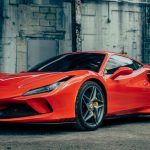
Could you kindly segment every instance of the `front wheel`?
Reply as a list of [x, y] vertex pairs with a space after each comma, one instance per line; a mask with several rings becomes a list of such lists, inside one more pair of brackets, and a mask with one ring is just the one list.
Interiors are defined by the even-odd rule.
[[76, 102], [76, 117], [77, 127], [82, 130], [94, 130], [98, 128], [101, 124], [104, 118], [106, 107], [106, 103], [104, 94], [101, 87], [96, 83], [92, 81], [86, 81], [82, 86], [79, 91]]

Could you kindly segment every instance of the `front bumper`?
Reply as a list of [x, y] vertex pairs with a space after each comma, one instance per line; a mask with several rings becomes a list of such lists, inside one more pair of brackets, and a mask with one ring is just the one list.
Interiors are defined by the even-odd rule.
[[75, 104], [76, 100], [77, 90], [72, 90], [71, 88], [67, 89], [64, 88], [63, 90], [57, 90], [53, 92], [41, 94], [34, 95], [32, 96], [22, 96], [13, 98], [1, 99], [0, 100], [0, 122], [23, 123], [43, 123], [64, 122], [74, 121], [75, 117]]

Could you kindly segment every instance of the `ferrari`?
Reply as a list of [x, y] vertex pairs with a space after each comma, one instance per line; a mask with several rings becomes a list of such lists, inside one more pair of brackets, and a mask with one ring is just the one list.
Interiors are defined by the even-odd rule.
[[127, 56], [115, 53], [103, 52], [78, 52], [74, 53], [67, 53], [51, 58], [32, 67], [28, 71], [14, 74], [0, 73], [0, 122], [19, 123], [74, 123], [80, 130], [95, 130], [103, 123], [104, 118], [117, 116], [128, 115], [150, 114], [150, 66], [141, 63]]

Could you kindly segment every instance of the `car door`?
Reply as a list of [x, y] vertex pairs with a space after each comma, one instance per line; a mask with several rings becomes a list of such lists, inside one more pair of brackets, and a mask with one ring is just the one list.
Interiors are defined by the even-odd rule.
[[[118, 112], [118, 114], [132, 113], [136, 113], [137, 112], [145, 107], [150, 104], [150, 97], [149, 99], [150, 91], [150, 86], [147, 75], [147, 70], [143, 66], [143, 65], [127, 57], [125, 57], [118, 55], [111, 55], [106, 65], [105, 70], [105, 76], [107, 85], [108, 93], [108, 100], [109, 98], [108, 104], [108, 108], [110, 113], [114, 113]], [[128, 67], [133, 69], [133, 73], [129, 74], [130, 75], [119, 76], [115, 79], [113, 80], [110, 78], [113, 73], [121, 67]]]

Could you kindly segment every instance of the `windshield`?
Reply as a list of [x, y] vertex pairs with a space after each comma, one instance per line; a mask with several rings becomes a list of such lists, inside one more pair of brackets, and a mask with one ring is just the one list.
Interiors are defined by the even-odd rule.
[[32, 67], [32, 68], [27, 71], [29, 72], [64, 72], [76, 70], [89, 70], [93, 71], [98, 72], [100, 68], [105, 56], [104, 54], [92, 53], [75, 53], [71, 54], [65, 54], [54, 57], [41, 63], [37, 65]]

